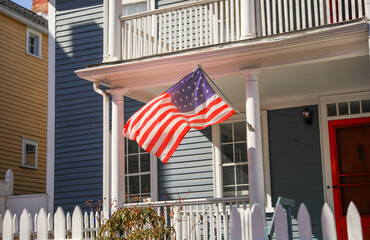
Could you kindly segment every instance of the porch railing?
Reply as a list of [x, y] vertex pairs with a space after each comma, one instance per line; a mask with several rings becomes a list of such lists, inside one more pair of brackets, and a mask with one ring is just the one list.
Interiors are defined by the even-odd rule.
[[223, 239], [227, 240], [229, 238], [231, 206], [236, 206], [240, 209], [245, 210], [249, 202], [249, 197], [230, 197], [226, 198], [219, 198], [197, 199], [192, 200], [155, 202], [143, 203], [127, 204], [124, 206], [145, 206], [150, 205], [155, 208], [159, 214], [163, 214], [167, 220], [167, 224], [170, 224], [175, 227], [176, 235], [176, 239]]
[[241, 30], [240, 17], [241, 13], [240, 6], [240, 0], [204, 0], [169, 8], [161, 9], [125, 17], [121, 17], [123, 29], [123, 51], [122, 55], [123, 59], [129, 59], [175, 51], [226, 42], [239, 40]]
[[334, 23], [341, 22], [363, 17], [365, 14], [365, 0], [260, 0], [261, 13], [260, 17], [261, 21], [261, 35], [263, 36], [295, 31], [324, 25]]
[[[122, 60], [138, 58], [215, 44], [236, 41], [241, 39], [242, 26], [241, 20], [247, 13], [241, 9], [242, 2], [247, 0], [203, 0], [167, 8], [142, 13], [129, 16], [121, 17], [122, 27]], [[365, 16], [365, 0], [256, 0], [256, 36], [265, 36], [295, 31], [359, 18]]]

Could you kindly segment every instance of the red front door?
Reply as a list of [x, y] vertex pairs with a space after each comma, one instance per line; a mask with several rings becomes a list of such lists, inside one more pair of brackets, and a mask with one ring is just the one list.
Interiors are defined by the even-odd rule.
[[331, 160], [335, 214], [338, 235], [338, 239], [347, 239], [346, 225], [346, 221], [345, 217], [348, 206], [351, 201], [355, 204], [361, 215], [362, 227], [363, 227], [364, 239], [370, 239], [370, 118], [360, 118], [356, 119], [350, 119], [329, 121], [329, 132], [331, 152]]

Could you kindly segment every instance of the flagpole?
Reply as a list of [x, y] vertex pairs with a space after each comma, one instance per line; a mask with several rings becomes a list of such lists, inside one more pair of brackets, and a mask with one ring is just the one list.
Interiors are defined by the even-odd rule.
[[234, 109], [236, 113], [240, 115], [240, 117], [244, 120], [247, 125], [247, 126], [250, 131], [254, 131], [254, 129], [253, 127], [240, 112], [231, 102], [225, 95], [221, 90], [208, 75], [204, 70], [201, 65], [195, 62], [195, 63], [201, 70], [205, 75], [207, 78], [218, 91], [221, 95], [224, 100]]

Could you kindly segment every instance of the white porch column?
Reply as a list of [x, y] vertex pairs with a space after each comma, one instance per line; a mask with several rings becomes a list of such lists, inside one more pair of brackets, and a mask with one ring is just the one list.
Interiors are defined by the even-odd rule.
[[[122, 9], [122, 0], [107, 0], [104, 2], [106, 5], [107, 1], [108, 1], [108, 17], [104, 17], [104, 19], [108, 19], [108, 49], [107, 47], [108, 55], [108, 60], [111, 61], [116, 61], [121, 60], [121, 50], [122, 42], [121, 35], [122, 37], [121, 20], [120, 20]], [[104, 9], [106, 9], [106, 6], [104, 6]]]
[[254, 203], [258, 203], [264, 215], [265, 215], [265, 204], [264, 181], [263, 159], [262, 142], [262, 132], [261, 127], [260, 112], [259, 93], [257, 77], [258, 70], [249, 70], [245, 71], [242, 71], [245, 76], [246, 80], [246, 120], [254, 127], [254, 131], [247, 130], [247, 141], [248, 163], [249, 187], [250, 197], [250, 201], [251, 207]]
[[125, 198], [125, 179], [124, 175], [125, 171], [125, 153], [124, 138], [122, 132], [124, 125], [124, 96], [127, 90], [120, 88], [116, 89], [111, 89], [107, 90], [112, 96], [112, 123], [111, 160], [111, 193], [112, 213], [117, 209], [117, 206], [121, 206], [124, 202]]
[[255, 17], [256, 19], [255, 12], [255, 1], [257, 0], [241, 0], [240, 6], [241, 10], [241, 39], [246, 39], [256, 37], [256, 22]]

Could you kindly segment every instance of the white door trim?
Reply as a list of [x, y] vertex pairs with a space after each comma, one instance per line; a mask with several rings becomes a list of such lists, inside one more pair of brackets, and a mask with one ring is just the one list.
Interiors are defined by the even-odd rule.
[[340, 95], [324, 96], [320, 97], [319, 102], [319, 118], [321, 150], [322, 168], [323, 179], [324, 199], [328, 204], [334, 212], [334, 205], [332, 185], [331, 163], [330, 152], [329, 136], [328, 127], [328, 121], [333, 120], [345, 119], [366, 117], [370, 117], [370, 113], [348, 114], [349, 115], [334, 116], [328, 117], [326, 105], [330, 103], [346, 102], [358, 100], [370, 99], [370, 92], [369, 91], [365, 92], [349, 93]]

